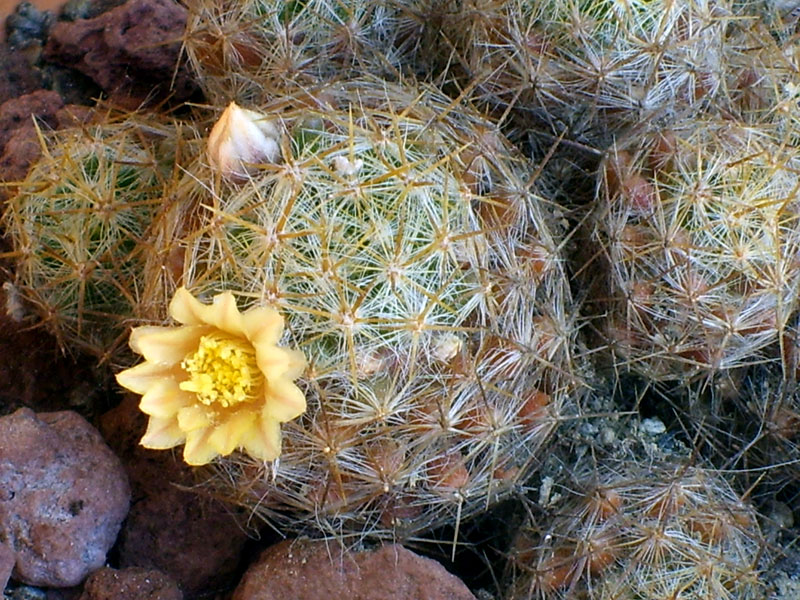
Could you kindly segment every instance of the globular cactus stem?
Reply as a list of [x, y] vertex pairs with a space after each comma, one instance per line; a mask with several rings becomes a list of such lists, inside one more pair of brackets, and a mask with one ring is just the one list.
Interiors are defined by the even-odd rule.
[[[475, 513], [510, 492], [531, 471], [558, 422], [569, 392], [576, 384], [571, 355], [570, 297], [560, 247], [557, 216], [525, 177], [529, 165], [509, 146], [497, 129], [470, 108], [452, 102], [435, 89], [384, 83], [367, 77], [251, 107], [280, 126], [281, 159], [273, 164], [250, 164], [251, 178], [245, 181], [216, 177], [217, 187], [197, 186], [194, 203], [204, 218], [185, 234], [187, 288], [201, 297], [231, 289], [243, 305], [269, 304], [286, 318], [286, 344], [301, 349], [310, 364], [300, 381], [308, 398], [308, 412], [285, 426], [281, 460], [270, 468], [241, 455], [215, 462], [214, 491], [290, 528], [314, 525], [333, 532], [412, 534]], [[198, 161], [193, 181], [215, 181], [215, 174]]]

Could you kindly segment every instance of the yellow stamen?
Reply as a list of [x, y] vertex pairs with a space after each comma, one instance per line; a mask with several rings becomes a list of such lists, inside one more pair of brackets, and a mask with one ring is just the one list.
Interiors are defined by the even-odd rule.
[[180, 389], [196, 393], [198, 400], [208, 406], [218, 405], [225, 408], [256, 399], [256, 393], [262, 386], [263, 376], [257, 365], [254, 348], [243, 340], [231, 339], [218, 334], [212, 334], [201, 337], [197, 351], [183, 360], [181, 365], [190, 377], [179, 384]]

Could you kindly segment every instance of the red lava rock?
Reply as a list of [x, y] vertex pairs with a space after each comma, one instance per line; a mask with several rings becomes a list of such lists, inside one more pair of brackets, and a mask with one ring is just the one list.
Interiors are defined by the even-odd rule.
[[133, 505], [121, 535], [120, 552], [120, 567], [135, 566], [158, 569], [171, 575], [190, 596], [228, 585], [237, 568], [246, 537], [230, 514], [219, 504], [194, 494], [173, 487], [151, 494]]
[[351, 552], [333, 542], [304, 540], [287, 540], [268, 548], [248, 570], [233, 595], [233, 600], [317, 600], [323, 598], [346, 598], [350, 600], [476, 600], [474, 596], [462, 582], [434, 560], [421, 557], [397, 544], [384, 545], [373, 551]]
[[33, 127], [33, 115], [50, 127], [56, 126], [56, 113], [65, 105], [57, 91], [39, 90], [7, 101], [0, 105], [0, 148], [4, 148], [17, 129], [28, 126]]
[[[77, 387], [80, 382], [88, 382], [94, 380], [87, 363], [74, 361], [58, 352], [56, 340], [41, 329], [32, 329], [29, 322], [17, 322], [12, 314], [25, 311], [14, 296], [13, 288], [4, 288], [0, 275], [0, 417], [24, 406], [39, 411], [53, 410], [64, 407], [65, 396]], [[5, 249], [0, 243], [0, 253]], [[0, 272], [5, 268], [0, 263]]]
[[47, 60], [75, 68], [91, 78], [107, 93], [112, 101], [123, 107], [133, 109], [145, 104], [153, 104], [170, 96], [177, 101], [187, 100], [198, 89], [185, 67], [179, 68], [173, 83], [173, 76], [180, 57], [181, 40], [186, 24], [187, 10], [172, 0], [130, 0], [124, 4], [94, 18], [54, 24], [50, 31], [44, 54]]
[[0, 105], [0, 181], [16, 181], [24, 178], [30, 165], [40, 156], [41, 150], [32, 116], [36, 116], [42, 126], [46, 128], [55, 126], [58, 122], [57, 113], [65, 105], [57, 92], [40, 90], [23, 96], [9, 100]]
[[106, 445], [97, 431], [77, 413], [70, 411], [36, 414], [29, 409], [23, 408], [0, 419], [0, 481], [5, 482], [0, 488], [0, 539], [14, 551], [16, 564], [12, 576], [21, 582], [32, 585], [66, 587], [78, 584], [91, 572], [101, 567], [128, 510], [130, 491], [125, 473], [119, 460]]
[[128, 395], [119, 406], [103, 415], [101, 419], [101, 430], [122, 460], [129, 474], [134, 498], [131, 510], [120, 535], [120, 566], [154, 568], [168, 574], [176, 580], [187, 595], [199, 594], [229, 584], [238, 568], [241, 554], [247, 537], [230, 509], [211, 499], [178, 488], [175, 484], [189, 486], [193, 483], [192, 470], [180, 461], [180, 453], [149, 450], [138, 445], [148, 418], [138, 410], [138, 398]]
[[41, 71], [31, 66], [35, 59], [32, 52], [9, 47], [5, 41], [0, 41], [0, 102], [4, 102], [10, 99], [33, 92], [43, 87], [43, 80]]
[[175, 582], [166, 575], [156, 570], [150, 570], [133, 567], [128, 569], [117, 570], [110, 568], [103, 568], [91, 574], [85, 583], [83, 593], [78, 600], [182, 600], [183, 595]]
[[29, 167], [41, 156], [41, 147], [33, 126], [19, 127], [14, 131], [0, 156], [0, 173], [3, 181], [10, 182], [22, 181], [26, 177]]
[[[7, 101], [0, 106], [0, 181], [9, 182], [19, 181], [25, 178], [29, 168], [41, 155], [41, 143], [32, 116], [36, 116], [39, 126], [45, 129], [54, 129], [80, 125], [89, 121], [96, 115], [93, 108], [75, 105], [65, 105], [59, 94], [53, 91], [41, 90]], [[10, 192], [5, 189], [0, 188], [0, 199]]]
[[1, 543], [0, 544], [0, 590], [3, 590], [6, 586], [11, 575], [15, 562], [15, 554], [9, 547]]

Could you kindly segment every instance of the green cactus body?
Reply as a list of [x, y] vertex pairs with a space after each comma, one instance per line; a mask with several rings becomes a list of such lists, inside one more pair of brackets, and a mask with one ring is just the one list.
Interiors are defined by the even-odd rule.
[[242, 455], [215, 463], [227, 483], [222, 494], [294, 529], [312, 524], [334, 531], [393, 531], [409, 534], [476, 512], [505, 494], [536, 463], [536, 455], [554, 429], [571, 385], [569, 295], [550, 208], [524, 182], [526, 164], [485, 120], [431, 90], [358, 80], [310, 95], [299, 94], [262, 109], [282, 122], [283, 162], [268, 166], [236, 188], [223, 186], [214, 195], [198, 190], [205, 217], [187, 238], [186, 287], [204, 297], [224, 289], [234, 290], [245, 305], [266, 303], [279, 309], [287, 321], [287, 344], [301, 349], [310, 362], [304, 382], [310, 408], [303, 418], [284, 427], [283, 453], [272, 474]]
[[613, 299], [608, 324], [609, 342], [625, 366], [656, 380], [687, 380], [769, 360], [779, 361], [778, 341], [795, 309], [800, 281], [797, 258], [800, 247], [800, 224], [798, 220], [798, 162], [793, 150], [774, 140], [765, 129], [750, 128], [737, 122], [705, 119], [687, 122], [685, 127], [663, 130], [619, 146], [607, 160], [600, 185], [595, 215], [595, 236], [609, 264], [609, 286], [602, 294]]
[[536, 599], [581, 598], [604, 600], [627, 598], [691, 598], [699, 600], [743, 600], [763, 598], [758, 566], [764, 543], [758, 527], [755, 510], [740, 498], [717, 471], [696, 467], [662, 464], [643, 467], [619, 465], [613, 470], [602, 468], [591, 476], [596, 482], [592, 488], [571, 495], [558, 505], [558, 513], [545, 527], [524, 527], [514, 543], [511, 559], [509, 599]]
[[105, 358], [124, 342], [124, 321], [132, 317], [137, 304], [143, 266], [146, 259], [143, 252], [149, 229], [160, 207], [170, 168], [157, 158], [157, 145], [175, 136], [170, 128], [155, 121], [146, 123], [131, 117], [57, 132], [47, 135], [44, 155], [30, 170], [9, 201], [3, 219], [16, 256], [16, 282], [20, 295], [27, 300], [64, 347], [86, 350]]

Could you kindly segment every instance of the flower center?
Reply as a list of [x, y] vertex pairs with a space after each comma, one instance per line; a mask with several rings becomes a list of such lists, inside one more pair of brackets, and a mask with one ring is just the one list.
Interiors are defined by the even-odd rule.
[[179, 384], [180, 389], [195, 393], [199, 401], [207, 406], [220, 405], [225, 408], [255, 399], [255, 393], [261, 386], [263, 376], [257, 365], [254, 348], [246, 342], [224, 337], [218, 334], [212, 334], [201, 337], [197, 350], [182, 361], [181, 365], [190, 377]]

